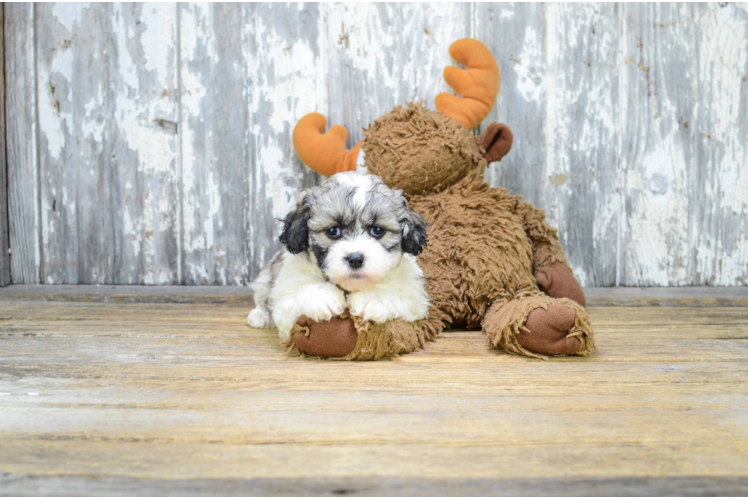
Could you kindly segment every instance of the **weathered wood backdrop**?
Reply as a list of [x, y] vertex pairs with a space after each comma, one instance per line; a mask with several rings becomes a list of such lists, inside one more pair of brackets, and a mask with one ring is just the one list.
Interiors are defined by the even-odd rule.
[[547, 209], [551, 222], [557, 225], [571, 263], [584, 285], [746, 285], [748, 274], [748, 9], [745, 4], [552, 4], [263, 5], [129, 4], [5, 4], [5, 35], [9, 219], [13, 280], [18, 283], [246, 284], [277, 248], [278, 218], [287, 213], [302, 188], [320, 181], [297, 160], [290, 141], [291, 128], [303, 114], [317, 110], [350, 130], [350, 145], [362, 138], [361, 128], [396, 104], [423, 98], [431, 106], [436, 93], [448, 89], [440, 76], [452, 41], [469, 35], [485, 42], [497, 57], [503, 75], [500, 102], [486, 122], [498, 119], [512, 125], [516, 139], [512, 154], [486, 174], [493, 185], [502, 185]]

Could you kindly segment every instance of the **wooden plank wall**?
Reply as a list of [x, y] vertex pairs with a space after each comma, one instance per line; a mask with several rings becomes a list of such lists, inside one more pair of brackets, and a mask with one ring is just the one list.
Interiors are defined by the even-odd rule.
[[448, 90], [441, 77], [451, 41], [470, 35], [485, 42], [497, 57], [503, 75], [499, 103], [486, 121], [503, 120], [515, 129], [515, 148], [505, 161], [487, 171], [487, 179], [545, 208], [559, 232], [575, 271], [585, 286], [747, 285], [748, 277], [748, 7], [744, 4], [183, 4], [5, 4], [8, 189], [12, 280], [17, 283], [206, 284], [245, 285], [278, 248], [278, 221], [292, 206], [300, 190], [321, 180], [298, 161], [289, 139], [294, 124], [304, 114], [317, 110], [350, 130], [350, 146], [362, 137], [362, 128], [394, 105], [421, 98], [430, 106], [437, 92]]
[[7, 166], [6, 159], [5, 128], [5, 86], [4, 77], [5, 73], [4, 62], [4, 5], [0, 3], [0, 286], [6, 286], [11, 282], [10, 269], [9, 238], [7, 203]]

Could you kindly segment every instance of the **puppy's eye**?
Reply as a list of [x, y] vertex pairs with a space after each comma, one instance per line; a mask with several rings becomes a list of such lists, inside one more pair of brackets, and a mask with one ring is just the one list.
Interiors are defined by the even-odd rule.
[[383, 228], [375, 226], [374, 226], [369, 229], [369, 233], [374, 237], [378, 239], [379, 238], [380, 238], [385, 234], [386, 230]]
[[325, 229], [325, 234], [331, 239], [336, 240], [334, 239], [339, 239], [342, 235], [341, 229], [336, 226]]

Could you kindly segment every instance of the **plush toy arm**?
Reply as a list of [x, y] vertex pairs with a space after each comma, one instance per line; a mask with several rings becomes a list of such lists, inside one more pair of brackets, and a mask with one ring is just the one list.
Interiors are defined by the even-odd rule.
[[573, 274], [571, 268], [567, 260], [562, 246], [557, 237], [557, 230], [545, 222], [545, 212], [526, 202], [519, 202], [516, 211], [523, 219], [526, 232], [532, 244], [533, 252], [533, 271], [539, 288], [552, 298], [569, 298], [584, 307], [587, 303], [583, 291]]
[[535, 271], [541, 267], [558, 262], [569, 267], [565, 254], [557, 236], [557, 230], [546, 223], [544, 210], [538, 208], [527, 202], [519, 202], [516, 209], [516, 213], [522, 217], [527, 235], [532, 244], [534, 257], [533, 270]]
[[400, 320], [394, 320], [379, 324], [364, 321], [357, 317], [353, 317], [358, 335], [358, 341], [353, 351], [344, 358], [348, 360], [368, 361], [394, 357], [424, 348], [426, 340], [434, 340], [441, 328], [428, 319], [415, 322], [407, 322]]
[[357, 317], [349, 316], [345, 313], [341, 317], [325, 322], [315, 322], [305, 317], [299, 318], [288, 340], [283, 343], [289, 351], [296, 350], [302, 354], [332, 358], [338, 360], [368, 361], [394, 357], [398, 355], [412, 352], [424, 347], [427, 340], [433, 340], [442, 328], [440, 320], [428, 319], [411, 323], [399, 320], [393, 320], [380, 324], [364, 321]]

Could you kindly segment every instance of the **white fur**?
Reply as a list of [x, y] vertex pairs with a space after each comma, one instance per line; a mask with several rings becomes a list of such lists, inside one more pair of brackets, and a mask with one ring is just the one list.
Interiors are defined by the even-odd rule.
[[[330, 246], [327, 257], [325, 271], [332, 282], [347, 291], [352, 292], [362, 290], [378, 282], [387, 275], [390, 270], [400, 262], [402, 253], [398, 251], [389, 252], [372, 237], [367, 234], [362, 234], [351, 240], [341, 240]], [[344, 257], [354, 253], [361, 253], [364, 257], [363, 267], [352, 271]]]
[[296, 255], [285, 253], [281, 270], [269, 295], [269, 304], [272, 311], [271, 317], [279, 332], [281, 339], [285, 340], [289, 335], [294, 324], [299, 317], [304, 315], [315, 321], [326, 321], [343, 313], [346, 307], [345, 296], [342, 290], [326, 280], [317, 265], [311, 261], [306, 251]]
[[371, 286], [349, 294], [347, 298], [347, 305], [351, 314], [376, 323], [381, 323], [395, 319], [411, 322], [423, 319], [428, 315], [429, 299], [425, 290], [423, 272], [419, 267], [414, 256], [405, 253], [402, 257], [399, 265], [389, 273], [379, 282]]
[[271, 324], [271, 318], [268, 310], [261, 306], [258, 306], [253, 309], [249, 313], [247, 318], [249, 326], [260, 329], [273, 327], [274, 325]]
[[357, 156], [356, 167], [356, 171], [361, 173], [368, 174], [368, 168], [365, 163], [365, 154], [363, 146], [359, 151]]
[[350, 186], [356, 188], [355, 193], [352, 199], [352, 203], [359, 208], [363, 207], [366, 203], [367, 194], [372, 186], [372, 177], [368, 175], [359, 175], [358, 172], [345, 172], [338, 174], [336, 178], [340, 184]]
[[[259, 305], [248, 314], [248, 324], [255, 328], [268, 328], [277, 327], [281, 340], [287, 339], [296, 320], [303, 315], [315, 321], [326, 321], [341, 314], [348, 307], [350, 314], [375, 323], [382, 323], [396, 319], [411, 322], [426, 318], [428, 313], [429, 299], [424, 287], [424, 276], [413, 255], [398, 253], [398, 265], [377, 281], [369, 282], [361, 279], [356, 291], [346, 295], [342, 289], [327, 281], [317, 265], [310, 258], [307, 252], [296, 255], [284, 251], [282, 267], [273, 287], [270, 289], [270, 266], [263, 270], [252, 286], [255, 290], [255, 300]], [[267, 298], [267, 306], [263, 305], [262, 296]], [[368, 286], [361, 286], [365, 281]], [[391, 253], [383, 252], [389, 257]]]
[[[348, 233], [341, 239], [329, 239], [322, 230], [327, 222], [324, 216], [336, 221], [323, 210], [336, 214], [335, 203], [340, 204], [340, 198], [327, 198], [325, 203], [311, 206], [326, 207], [317, 214], [320, 218], [316, 223], [313, 217], [308, 223], [310, 248], [296, 254], [283, 250], [264, 268], [253, 285], [256, 307], [247, 316], [249, 325], [256, 328], [276, 327], [282, 340], [287, 339], [297, 319], [303, 315], [315, 321], [326, 321], [342, 314], [347, 307], [351, 314], [376, 323], [399, 319], [412, 322], [427, 317], [429, 302], [423, 274], [413, 255], [403, 253], [400, 245], [403, 235], [407, 235], [410, 229], [399, 217], [421, 218], [418, 214], [407, 216], [407, 205], [400, 191], [381, 191], [387, 189], [379, 178], [355, 172], [346, 172], [334, 176], [326, 182], [332, 182], [348, 190], [353, 186], [353, 195], [345, 197], [345, 203], [356, 207], [365, 215], [369, 192], [376, 191], [377, 220], [389, 225], [388, 233], [378, 240], [369, 234], [370, 228], [359, 220], [353, 225], [346, 225]], [[326, 186], [312, 189], [309, 199], [303, 193], [296, 202], [299, 207], [304, 203], [314, 204], [324, 193], [318, 190]], [[355, 253], [363, 254], [363, 266], [354, 270], [345, 258]], [[316, 262], [315, 253], [321, 248], [325, 249], [323, 262]], [[396, 224], [401, 224], [402, 235], [392, 227]]]
[[254, 300], [256, 307], [249, 312], [247, 319], [249, 325], [255, 328], [268, 328], [274, 326], [271, 321], [270, 313], [267, 308], [267, 303], [271, 289], [270, 286], [272, 279], [271, 263], [262, 269], [258, 277], [250, 286], [254, 293]]

